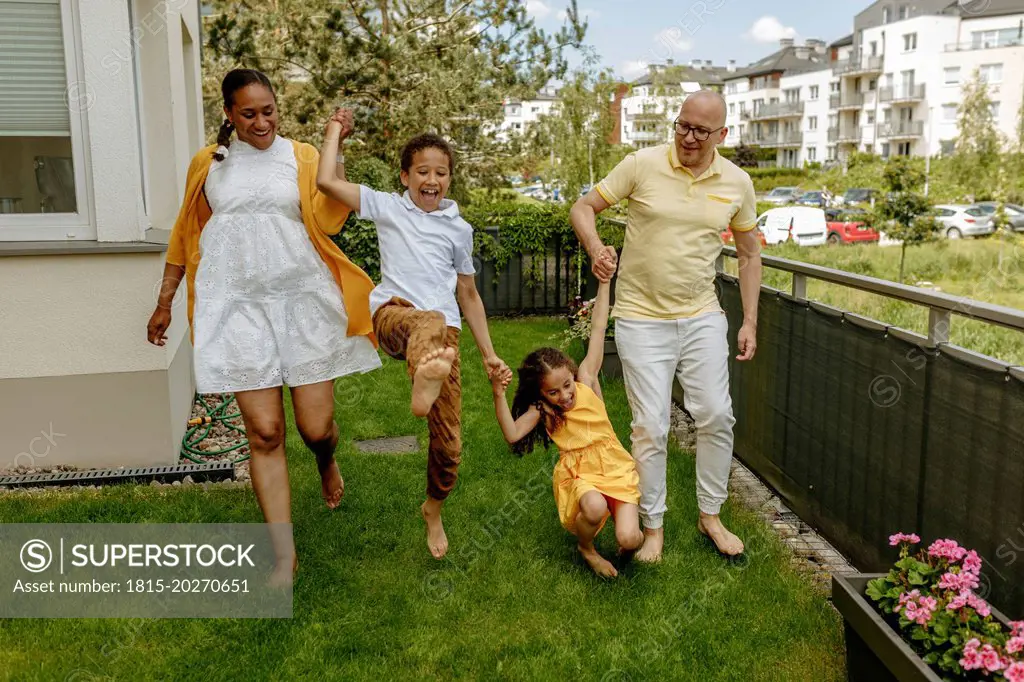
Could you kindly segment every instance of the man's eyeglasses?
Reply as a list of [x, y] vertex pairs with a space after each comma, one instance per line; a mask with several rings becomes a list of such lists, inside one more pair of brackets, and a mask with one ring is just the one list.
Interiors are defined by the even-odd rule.
[[710, 131], [702, 128], [689, 125], [677, 120], [674, 123], [674, 129], [680, 136], [685, 138], [688, 134], [692, 132], [694, 138], [699, 141], [706, 141], [710, 135], [723, 129], [724, 126], [718, 128]]

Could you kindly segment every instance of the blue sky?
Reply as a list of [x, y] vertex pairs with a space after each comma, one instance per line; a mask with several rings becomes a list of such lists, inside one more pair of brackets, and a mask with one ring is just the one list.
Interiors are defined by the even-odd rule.
[[[635, 0], [578, 0], [580, 11], [589, 17], [587, 40], [600, 54], [602, 64], [613, 68], [618, 76], [631, 79], [645, 72], [646, 62], [662, 63], [669, 57], [679, 63], [688, 63], [693, 59], [710, 60], [716, 65], [725, 65], [729, 59], [735, 59], [738, 66], [743, 66], [777, 50], [779, 38], [792, 37], [799, 41], [808, 38], [818, 38], [830, 42], [852, 32], [854, 15], [870, 5], [870, 0], [818, 0], [812, 4], [804, 0]], [[524, 0], [530, 13], [541, 27], [554, 30], [562, 23], [566, 0]]]

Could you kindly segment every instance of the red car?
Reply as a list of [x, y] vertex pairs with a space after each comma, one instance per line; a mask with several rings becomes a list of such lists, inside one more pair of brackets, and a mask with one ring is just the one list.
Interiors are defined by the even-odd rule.
[[827, 222], [827, 245], [833, 245], [868, 242], [877, 242], [880, 236], [878, 232], [861, 221], [850, 220], [850, 216], [840, 216], [835, 219]]
[[[733, 234], [731, 228], [727, 228], [726, 230], [721, 233], [721, 237], [724, 243], [728, 245], [734, 244]], [[762, 247], [766, 247], [767, 245], [765, 237], [763, 233], [758, 229], [758, 233]]]

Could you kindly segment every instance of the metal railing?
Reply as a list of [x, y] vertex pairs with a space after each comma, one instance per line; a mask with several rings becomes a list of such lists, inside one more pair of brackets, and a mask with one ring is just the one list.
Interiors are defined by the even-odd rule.
[[990, 41], [986, 40], [975, 40], [956, 43], [949, 43], [944, 46], [944, 52], [968, 51], [990, 49], [995, 49], [1007, 47], [1016, 47], [1024, 45], [1024, 39], [1020, 38], [1015, 39]]
[[897, 121], [895, 122], [884, 123], [879, 126], [879, 137], [884, 138], [911, 138], [923, 136], [924, 126], [923, 121]]
[[830, 96], [829, 104], [831, 109], [836, 109], [859, 108], [863, 106], [865, 99], [863, 93], [845, 94], [843, 95], [835, 93]]
[[741, 119], [754, 121], [793, 117], [802, 115], [804, 108], [804, 102], [777, 102], [761, 106], [756, 111], [746, 110], [741, 113]]
[[633, 140], [640, 141], [663, 141], [667, 140], [667, 133], [656, 131], [632, 131], [628, 133], [628, 137]]
[[879, 90], [879, 98], [881, 102], [919, 101], [925, 99], [925, 84], [915, 84], [917, 85], [890, 87], [884, 87]]
[[839, 127], [829, 127], [827, 135], [828, 142], [851, 143], [858, 142], [862, 136], [862, 131], [860, 126], [843, 126]]
[[841, 60], [835, 62], [832, 69], [833, 75], [842, 76], [881, 72], [883, 68], [884, 61], [882, 55], [875, 55], [866, 57]]

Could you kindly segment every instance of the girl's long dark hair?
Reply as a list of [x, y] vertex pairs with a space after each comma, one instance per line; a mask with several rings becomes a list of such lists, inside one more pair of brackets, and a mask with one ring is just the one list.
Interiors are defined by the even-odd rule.
[[[222, 96], [225, 108], [230, 109], [234, 104], [234, 94], [239, 90], [250, 85], [257, 84], [262, 85], [268, 89], [276, 99], [276, 95], [272, 83], [266, 75], [256, 69], [234, 69], [226, 74], [221, 85]], [[234, 127], [229, 120], [225, 119], [218, 132], [217, 144], [226, 148], [231, 145], [231, 137]], [[224, 156], [220, 153], [215, 151], [213, 157], [218, 161], [224, 161]]]
[[558, 429], [564, 422], [564, 415], [559, 407], [552, 405], [543, 398], [541, 386], [544, 378], [550, 372], [563, 367], [568, 369], [575, 379], [577, 372], [577, 366], [571, 358], [558, 349], [547, 347], [535, 350], [527, 356], [518, 370], [518, 385], [511, 406], [512, 418], [517, 419], [528, 411], [531, 406], [536, 406], [541, 412], [542, 417], [535, 428], [525, 437], [512, 445], [513, 452], [520, 456], [530, 453], [539, 445], [547, 447], [553, 442], [548, 433]]

